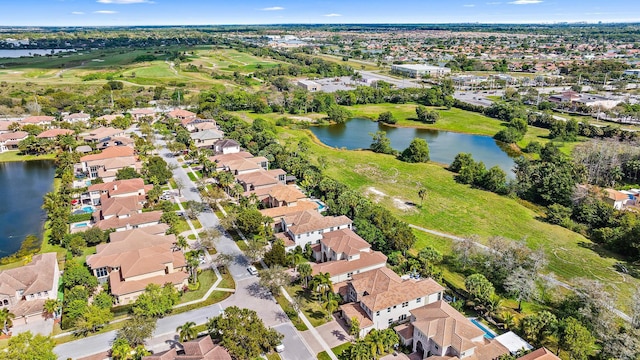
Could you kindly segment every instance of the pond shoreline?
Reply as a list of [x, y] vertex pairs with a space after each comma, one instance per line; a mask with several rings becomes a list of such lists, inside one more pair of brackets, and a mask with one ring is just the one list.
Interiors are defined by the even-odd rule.
[[0, 154], [0, 163], [15, 162], [41, 161], [44, 160], [54, 160], [57, 154], [33, 155], [20, 155], [18, 151], [6, 151]]

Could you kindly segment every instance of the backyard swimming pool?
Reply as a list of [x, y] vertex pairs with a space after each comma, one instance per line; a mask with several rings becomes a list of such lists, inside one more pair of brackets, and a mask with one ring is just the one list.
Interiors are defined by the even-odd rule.
[[496, 337], [496, 333], [486, 327], [485, 325], [481, 323], [477, 320], [475, 318], [471, 318], [470, 321], [485, 333], [484, 337], [488, 339], [492, 339]]
[[318, 204], [318, 211], [322, 212], [323, 211], [326, 209], [326, 205], [322, 202], [318, 200], [315, 200], [315, 203]]

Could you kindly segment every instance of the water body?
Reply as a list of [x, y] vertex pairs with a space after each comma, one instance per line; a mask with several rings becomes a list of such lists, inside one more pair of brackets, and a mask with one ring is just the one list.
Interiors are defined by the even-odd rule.
[[34, 234], [41, 238], [43, 230], [43, 225], [46, 218], [46, 212], [41, 209], [44, 195], [53, 189], [53, 181], [55, 173], [54, 161], [44, 160], [42, 161], [12, 162], [0, 163], [0, 257], [11, 255], [19, 249], [23, 239], [30, 234]]
[[359, 149], [368, 149], [372, 142], [371, 134], [380, 131], [385, 131], [394, 149], [401, 151], [408, 147], [411, 141], [416, 137], [425, 139], [429, 145], [431, 161], [446, 164], [450, 164], [458, 153], [471, 153], [476, 161], [482, 161], [489, 168], [497, 165], [505, 171], [508, 177], [513, 178], [514, 158], [518, 156], [505, 145], [496, 141], [492, 137], [426, 129], [392, 127], [366, 119], [354, 118], [345, 123], [328, 126], [314, 126], [309, 129], [325, 144], [334, 148]]
[[11, 58], [28, 57], [36, 55], [49, 55], [53, 53], [58, 53], [63, 52], [74, 51], [67, 49], [0, 49], [0, 58]]

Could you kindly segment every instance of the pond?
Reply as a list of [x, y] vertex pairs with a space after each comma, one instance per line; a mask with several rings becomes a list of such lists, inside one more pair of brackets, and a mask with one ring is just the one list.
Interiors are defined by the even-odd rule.
[[449, 165], [458, 153], [464, 152], [471, 153], [476, 161], [483, 161], [487, 168], [497, 165], [504, 170], [509, 178], [513, 178], [514, 159], [518, 156], [506, 145], [496, 141], [492, 137], [426, 129], [391, 127], [368, 119], [354, 118], [343, 124], [337, 124], [329, 126], [314, 126], [309, 128], [321, 142], [329, 146], [337, 148], [345, 148], [350, 150], [359, 149], [368, 149], [372, 141], [372, 134], [378, 131], [385, 131], [394, 149], [401, 151], [408, 147], [412, 140], [417, 137], [425, 139], [429, 143], [431, 161]]
[[29, 161], [25, 162], [12, 162], [0, 163], [0, 258], [16, 252], [27, 235], [33, 234], [41, 238], [43, 230], [43, 225], [46, 218], [46, 212], [42, 210], [43, 196], [53, 188], [53, 181], [55, 173], [54, 161]]
[[61, 49], [0, 49], [0, 58], [9, 58], [30, 57], [36, 55], [49, 55], [57, 53], [64, 52], [74, 51], [75, 50]]

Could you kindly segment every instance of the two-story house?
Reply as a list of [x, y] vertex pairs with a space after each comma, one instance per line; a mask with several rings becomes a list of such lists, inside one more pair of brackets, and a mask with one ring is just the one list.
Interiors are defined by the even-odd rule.
[[79, 135], [85, 142], [96, 143], [103, 142], [111, 140], [111, 138], [125, 136], [126, 134], [125, 130], [109, 127], [100, 127], [80, 134]]
[[105, 193], [100, 197], [101, 209], [93, 214], [93, 221], [95, 226], [103, 230], [112, 229], [116, 231], [123, 231], [151, 226], [159, 224], [162, 215], [162, 211], [158, 211], [142, 212], [142, 206], [137, 195], [124, 197], [108, 197]]
[[238, 175], [236, 176], [236, 180], [243, 188], [246, 193], [256, 193], [260, 198], [260, 195], [265, 195], [270, 188], [279, 184], [286, 185], [286, 172], [281, 169], [275, 169], [271, 170], [264, 170]]
[[372, 270], [386, 266], [387, 257], [381, 252], [371, 250], [371, 245], [350, 229], [349, 228], [324, 233], [320, 242], [320, 246], [314, 254], [318, 263], [312, 265], [312, 274], [315, 275], [319, 273], [329, 273], [334, 284], [351, 279], [353, 275]]
[[96, 206], [100, 204], [100, 200], [103, 195], [105, 195], [109, 198], [137, 196], [140, 204], [146, 203], [146, 193], [153, 188], [153, 184], [145, 185], [143, 179], [139, 178], [135, 179], [119, 180], [106, 183], [94, 184], [88, 187], [87, 191], [80, 195], [80, 202], [83, 204]]
[[474, 360], [495, 359], [511, 352], [498, 340], [485, 338], [486, 333], [443, 300], [439, 300], [415, 309], [411, 310], [410, 323], [395, 327], [402, 344], [412, 345], [414, 351], [418, 354], [420, 359], [425, 359], [431, 357], [442, 357]]
[[19, 150], [18, 146], [20, 142], [28, 137], [30, 135], [26, 132], [22, 131], [17, 131], [15, 132], [8, 132], [0, 134], [0, 153], [7, 151], [12, 151]]
[[220, 131], [213, 129], [201, 131], [191, 133], [190, 136], [194, 143], [196, 147], [200, 148], [204, 148], [213, 149], [216, 142], [224, 137], [224, 134]]
[[50, 129], [44, 131], [36, 136], [36, 138], [53, 140], [57, 138], [59, 136], [70, 135], [74, 135], [74, 131], [69, 129]]
[[75, 169], [76, 173], [80, 173], [85, 175], [90, 181], [99, 177], [105, 182], [110, 182], [115, 180], [117, 171], [126, 168], [132, 168], [138, 171], [142, 168], [142, 164], [138, 160], [133, 148], [126, 146], [117, 146], [115, 147], [109, 147], [97, 154], [86, 155], [80, 158], [80, 163], [75, 165]]
[[304, 248], [307, 244], [313, 245], [318, 244], [322, 238], [324, 233], [342, 229], [351, 229], [352, 225], [352, 220], [345, 216], [324, 216], [316, 211], [310, 210], [300, 211], [286, 216], [281, 219], [281, 229], [289, 240], [285, 242], [285, 246], [288, 252], [297, 246]]
[[240, 152], [240, 144], [234, 140], [230, 139], [224, 139], [217, 141], [214, 146], [214, 150], [216, 154], [231, 154]]
[[154, 109], [150, 108], [142, 108], [138, 109], [133, 109], [129, 111], [132, 117], [135, 122], [139, 122], [144, 119], [147, 118], [152, 119], [152, 121], [156, 119], [156, 112]]
[[197, 116], [198, 115], [190, 111], [182, 109], [174, 109], [167, 114], [170, 118], [180, 120], [180, 121], [183, 125], [191, 122], [192, 121], [196, 120]]
[[89, 114], [84, 113], [80, 112], [82, 113], [75, 113], [69, 114], [63, 117], [63, 121], [71, 123], [76, 123], [80, 122], [82, 123], [86, 123], [91, 119], [91, 115]]
[[263, 170], [268, 170], [269, 162], [265, 157], [255, 157], [247, 152], [243, 151], [241, 152], [211, 156], [209, 159], [216, 164], [216, 171], [230, 171], [234, 176], [246, 174]]
[[96, 246], [96, 254], [88, 256], [86, 261], [93, 273], [101, 283], [109, 281], [109, 290], [116, 300], [116, 304], [123, 305], [135, 301], [139, 295], [143, 293], [147, 285], [152, 284], [162, 285], [170, 283], [180, 290], [187, 285], [189, 275], [186, 270], [186, 263], [184, 255], [175, 245], [176, 239], [174, 235], [152, 235], [141, 229], [126, 231], [126, 234], [114, 233], [110, 234], [110, 242]]
[[57, 299], [60, 272], [58, 266], [56, 253], [44, 253], [42, 254], [34, 255], [30, 263], [21, 267], [5, 270], [0, 273], [0, 308], [5, 308], [15, 315], [14, 325], [26, 324], [30, 318], [41, 317], [43, 312], [44, 302], [48, 299]]
[[20, 123], [22, 125], [37, 125], [46, 128], [50, 126], [51, 126], [52, 122], [56, 120], [56, 118], [52, 116], [48, 116], [41, 115], [37, 116], [30, 116], [21, 120]]
[[232, 358], [226, 349], [220, 345], [213, 342], [210, 336], [207, 335], [199, 339], [186, 342], [182, 342], [182, 345], [184, 354], [179, 354], [175, 347], [167, 351], [147, 356], [142, 357], [142, 360], [231, 360]]
[[444, 288], [432, 279], [403, 279], [390, 269], [386, 267], [381, 267], [376, 269], [352, 275], [351, 279], [342, 284], [338, 282], [335, 286], [347, 302], [340, 307], [343, 318], [348, 322], [354, 317], [359, 320], [362, 336], [373, 329], [384, 329], [389, 327], [393, 324], [407, 321], [410, 315], [410, 311], [428, 304], [441, 300]]

